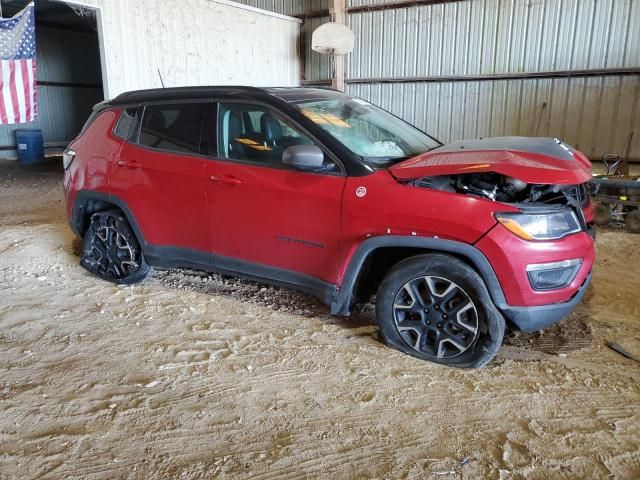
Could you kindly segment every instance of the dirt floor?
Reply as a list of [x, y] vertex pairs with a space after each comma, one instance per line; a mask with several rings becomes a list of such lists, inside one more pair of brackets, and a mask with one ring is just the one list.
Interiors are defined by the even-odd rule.
[[612, 230], [598, 232], [598, 257], [593, 284], [582, 306], [560, 325], [539, 335], [510, 334], [497, 359], [483, 370], [461, 371], [422, 362], [385, 347], [378, 339], [371, 308], [348, 319], [334, 318], [314, 299], [288, 290], [191, 271], [155, 271], [147, 281], [133, 287], [118, 287], [89, 276], [78, 264], [78, 245], [66, 223], [58, 163], [27, 168], [0, 161], [0, 478], [387, 478], [391, 479], [456, 478], [601, 478], [640, 479], [640, 365], [607, 348], [606, 341], [615, 341], [640, 357], [640, 237]]

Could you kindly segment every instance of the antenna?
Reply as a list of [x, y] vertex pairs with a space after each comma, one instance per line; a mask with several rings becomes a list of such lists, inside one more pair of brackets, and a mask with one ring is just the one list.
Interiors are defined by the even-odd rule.
[[157, 70], [160, 80], [162, 87], [162, 88], [166, 88], [165, 87], [161, 73], [159, 67]]

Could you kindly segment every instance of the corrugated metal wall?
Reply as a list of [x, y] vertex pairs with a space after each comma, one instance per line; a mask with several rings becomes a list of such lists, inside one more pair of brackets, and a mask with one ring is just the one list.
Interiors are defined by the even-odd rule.
[[[18, 125], [0, 125], [0, 146], [4, 147], [15, 146], [15, 130], [21, 128], [42, 129], [46, 145], [56, 144], [60, 147], [66, 142], [73, 139], [90, 113], [93, 105], [103, 99], [102, 88], [39, 85], [37, 92], [39, 114], [35, 122]], [[37, 81], [42, 82], [72, 82], [77, 84], [100, 85], [100, 63], [97, 37], [93, 35], [54, 29], [38, 28], [36, 32], [37, 50]], [[16, 154], [15, 149], [7, 150], [1, 149], [0, 157], [13, 158]]]
[[[379, 104], [445, 141], [463, 138], [506, 135], [557, 136], [576, 146], [595, 160], [607, 152], [626, 153], [631, 133], [630, 158], [640, 161], [640, 26], [640, 0], [466, 0], [383, 10], [350, 12], [349, 22], [356, 35], [356, 48], [347, 61], [348, 92]], [[305, 79], [309, 81], [325, 80], [330, 77], [327, 58], [306, 48]], [[533, 78], [485, 79], [492, 75], [518, 76], [525, 73], [591, 70], [570, 78]], [[348, 0], [348, 8], [397, 3], [404, 0]], [[307, 19], [302, 31], [309, 43], [312, 30], [328, 20], [328, 16]], [[257, 7], [286, 9], [287, 1], [244, 0]], [[328, 8], [328, 1], [322, 0], [323, 5], [315, 5], [306, 12]], [[611, 69], [630, 69], [635, 71], [612, 75]], [[610, 70], [607, 76], [593, 70]], [[467, 78], [484, 75], [484, 80]]]
[[[349, 14], [350, 25], [356, 34], [356, 48], [348, 61], [348, 78], [352, 80], [380, 77], [391, 79], [402, 77], [441, 77], [569, 70], [640, 68], [640, 0], [469, 0], [433, 5]], [[556, 78], [398, 83], [348, 84], [348, 92], [372, 100], [445, 141], [462, 138], [505, 135], [557, 136], [576, 146], [595, 159], [607, 152], [626, 153], [630, 134], [634, 132], [630, 157], [640, 161], [640, 77], [636, 75], [596, 75], [578, 78]], [[349, 7], [393, 2], [369, 0], [350, 0]]]
[[328, 0], [235, 0], [236, 2], [258, 8], [275, 12], [286, 15], [302, 15], [311, 12], [319, 11], [328, 8]]
[[[360, 42], [350, 61], [349, 77], [365, 77], [423, 75], [427, 76], [527, 72], [640, 66], [640, 2], [631, 0], [473, 0], [419, 7], [350, 14], [350, 24]], [[360, 4], [363, 0], [351, 0], [351, 4]]]

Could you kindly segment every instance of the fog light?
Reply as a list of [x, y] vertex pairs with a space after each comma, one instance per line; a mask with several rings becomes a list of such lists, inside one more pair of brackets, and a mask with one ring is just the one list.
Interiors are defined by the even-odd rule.
[[570, 284], [574, 279], [582, 264], [582, 259], [573, 259], [564, 261], [548, 263], [528, 265], [526, 269], [530, 283], [534, 290], [548, 290], [561, 288]]

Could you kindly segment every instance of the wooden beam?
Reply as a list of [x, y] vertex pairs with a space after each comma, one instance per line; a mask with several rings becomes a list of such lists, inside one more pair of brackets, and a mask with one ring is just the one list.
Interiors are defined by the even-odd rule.
[[[439, 4], [460, 2], [466, 0], [398, 0], [400, 1], [351, 7], [347, 7], [347, 13], [351, 14], [376, 11], [399, 9], [420, 6], [426, 6]], [[329, 9], [318, 10], [300, 14], [294, 15], [296, 17], [302, 19], [329, 17], [330, 13]]]
[[[345, 55], [340, 55], [332, 54], [333, 60], [332, 83], [332, 88], [341, 91], [345, 91]], [[346, 0], [329, 0], [329, 7], [331, 20], [336, 23], [347, 25], [347, 17]]]
[[465, 0], [400, 0], [400, 1], [352, 7], [348, 7], [348, 13], [351, 14], [376, 11], [397, 9], [414, 7], [419, 6], [426, 6], [447, 3], [453, 3]]
[[[346, 84], [379, 84], [402, 83], [433, 83], [487, 81], [536, 79], [569, 78], [600, 77], [609, 76], [640, 76], [640, 67], [624, 67], [622, 68], [570, 70], [531, 72], [501, 73], [469, 75], [434, 76], [381, 77], [363, 78], [352, 78], [346, 79]], [[304, 81], [302, 85], [326, 85], [330, 84], [330, 80], [317, 80], [313, 81]]]

